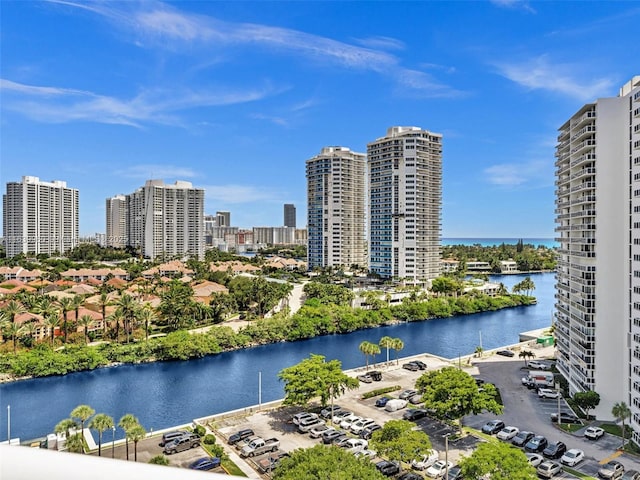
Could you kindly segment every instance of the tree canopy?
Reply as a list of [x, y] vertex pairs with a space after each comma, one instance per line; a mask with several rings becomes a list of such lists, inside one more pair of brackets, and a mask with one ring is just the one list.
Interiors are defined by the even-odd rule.
[[316, 445], [312, 448], [295, 450], [289, 458], [284, 458], [274, 472], [273, 480], [289, 480], [312, 479], [335, 480], [358, 480], [362, 479], [373, 480], [385, 480], [384, 476], [378, 472], [373, 463], [366, 459], [359, 459], [350, 453], [335, 446]]
[[324, 356], [311, 354], [310, 357], [293, 366], [281, 370], [278, 375], [279, 379], [285, 382], [285, 398], [283, 403], [287, 405], [306, 405], [310, 400], [319, 397], [323, 406], [327, 405], [329, 400], [336, 398], [348, 389], [358, 388], [359, 384], [358, 380], [343, 373], [340, 361], [335, 359], [327, 362]]
[[497, 414], [502, 413], [503, 407], [496, 401], [497, 391], [492, 384], [483, 384], [481, 389], [469, 374], [455, 367], [445, 367], [445, 368], [423, 374], [416, 382], [416, 387], [423, 396], [424, 403], [435, 411], [437, 417], [459, 419], [468, 414], [478, 414], [485, 410]]
[[589, 414], [589, 411], [595, 408], [599, 405], [600, 401], [600, 396], [597, 392], [593, 391], [587, 391], [585, 392], [578, 392], [574, 395], [573, 399], [578, 406], [586, 412], [588, 418]]
[[413, 423], [406, 420], [389, 420], [384, 424], [383, 428], [374, 432], [370, 442], [372, 448], [382, 455], [394, 460], [405, 462], [410, 462], [421, 455], [426, 454], [431, 448], [431, 442], [427, 434], [419, 430], [412, 430], [415, 426]]
[[530, 465], [524, 452], [506, 443], [492, 441], [480, 443], [471, 456], [463, 458], [459, 463], [464, 479], [475, 480], [479, 480], [489, 474], [492, 480], [536, 480], [537, 476], [535, 468]]

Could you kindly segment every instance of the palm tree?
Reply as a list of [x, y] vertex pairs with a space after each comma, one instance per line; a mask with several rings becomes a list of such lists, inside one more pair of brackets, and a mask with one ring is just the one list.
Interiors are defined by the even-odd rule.
[[79, 308], [84, 304], [84, 300], [82, 296], [78, 295], [74, 295], [71, 299], [71, 303], [72, 307], [75, 312], [75, 322], [77, 323], [79, 319]]
[[84, 439], [82, 433], [77, 433], [72, 435], [66, 439], [66, 447], [69, 452], [76, 453], [80, 453], [84, 454]]
[[23, 313], [27, 311], [23, 305], [23, 304], [16, 300], [11, 299], [3, 309], [5, 314], [10, 322], [14, 323], [16, 315]]
[[75, 419], [76, 418], [80, 420], [81, 426], [81, 433], [84, 434], [84, 424], [89, 418], [95, 414], [95, 410], [88, 405], [80, 405], [73, 409], [71, 413], [71, 417]]
[[102, 317], [103, 323], [103, 332], [106, 332], [107, 325], [106, 316], [106, 307], [110, 304], [110, 300], [107, 292], [103, 291], [102, 293], [101, 291], [100, 297], [98, 302], [101, 308]]
[[99, 413], [92, 419], [88, 427], [97, 431], [99, 436], [99, 456], [101, 456], [101, 450], [102, 436], [104, 431], [112, 429], [114, 426], [114, 422], [113, 418], [103, 413]]
[[137, 445], [139, 441], [145, 438], [146, 434], [146, 431], [140, 424], [136, 424], [126, 431], [127, 438], [133, 441], [134, 445], [134, 461], [137, 461]]
[[126, 293], [121, 295], [119, 299], [116, 303], [118, 310], [121, 312], [124, 323], [127, 339], [127, 343], [129, 343], [129, 338], [131, 325], [134, 321], [137, 316], [138, 305], [134, 297]]
[[60, 306], [62, 313], [63, 340], [65, 344], [67, 341], [68, 326], [68, 322], [67, 313], [73, 309], [73, 299], [66, 297], [58, 300], [57, 302]]
[[79, 324], [83, 326], [84, 330], [85, 345], [87, 342], [88, 344], [88, 327], [93, 323], [93, 319], [90, 315], [86, 314], [85, 314], [81, 316], [79, 320]]
[[121, 417], [117, 425], [122, 428], [125, 432], [126, 455], [126, 459], [129, 460], [129, 452], [128, 447], [129, 437], [127, 433], [132, 427], [139, 424], [138, 419], [134, 415], [130, 414], [126, 414], [122, 417]]
[[7, 337], [11, 337], [13, 345], [13, 352], [15, 356], [16, 350], [17, 337], [24, 331], [24, 327], [14, 322], [5, 321], [5, 325], [3, 326], [2, 331], [3, 336]]
[[389, 351], [392, 346], [394, 339], [388, 336], [385, 336], [381, 338], [379, 342], [379, 346], [383, 348], [386, 348], [386, 359], [387, 365], [389, 362]]
[[378, 345], [368, 341], [363, 341], [359, 346], [359, 350], [365, 355], [366, 361], [366, 368], [368, 371], [368, 360], [370, 355], [372, 356], [380, 353], [380, 348]]
[[115, 338], [116, 342], [119, 342], [119, 334], [120, 320], [123, 319], [122, 313], [118, 310], [116, 310], [109, 316], [109, 320], [115, 323]]
[[148, 341], [149, 331], [150, 325], [153, 324], [157, 317], [151, 306], [147, 304], [140, 310], [139, 317], [144, 327], [145, 333], [145, 341]]
[[524, 350], [519, 353], [519, 357], [524, 359], [525, 365], [526, 368], [528, 365], [528, 359], [534, 358], [535, 356], [536, 355], [532, 352], [527, 350]]
[[59, 312], [57, 308], [52, 304], [42, 312], [43, 313], [45, 326], [49, 328], [50, 332], [51, 343], [52, 347], [54, 344], [55, 328], [60, 325], [60, 321]]
[[77, 423], [72, 418], [68, 418], [60, 421], [54, 428], [54, 433], [65, 436], [65, 439], [68, 439], [71, 435], [71, 430], [76, 430], [78, 427]]
[[625, 402], [617, 402], [613, 407], [611, 412], [617, 422], [621, 422], [622, 436], [622, 447], [624, 447], [625, 437], [625, 420], [631, 416], [631, 410]]
[[404, 342], [399, 338], [394, 338], [391, 347], [395, 352], [396, 360], [397, 364], [399, 363], [398, 356], [398, 352], [404, 348]]

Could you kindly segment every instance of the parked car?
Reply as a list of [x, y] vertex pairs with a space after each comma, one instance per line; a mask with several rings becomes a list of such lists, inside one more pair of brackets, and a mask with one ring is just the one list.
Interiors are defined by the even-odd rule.
[[322, 436], [322, 440], [324, 444], [330, 444], [336, 439], [342, 436], [346, 436], [345, 432], [340, 430], [332, 429], [325, 431], [321, 436]]
[[544, 460], [544, 458], [542, 455], [535, 453], [528, 453], [524, 454], [526, 455], [528, 462], [532, 467], [536, 467], [540, 465]]
[[512, 357], [516, 354], [513, 351], [509, 350], [500, 350], [495, 353], [498, 355], [499, 355], [507, 357]]
[[342, 419], [353, 414], [352, 412], [345, 410], [341, 410], [333, 414], [333, 423], [338, 425], [341, 423]]
[[323, 420], [319, 418], [307, 418], [302, 420], [298, 425], [298, 431], [301, 433], [308, 433], [312, 429], [320, 426], [325, 425]]
[[556, 390], [552, 389], [545, 388], [542, 388], [538, 389], [538, 398], [556, 399], [560, 396], [560, 392]]
[[407, 389], [409, 390], [404, 390], [399, 396], [400, 399], [407, 399], [417, 394], [418, 393], [417, 391], [412, 389]]
[[362, 417], [352, 414], [350, 415], [345, 417], [341, 419], [340, 425], [340, 429], [341, 428], [348, 431], [351, 428], [352, 424], [357, 422], [358, 421], [362, 420]]
[[386, 406], [387, 402], [392, 398], [385, 396], [378, 398], [375, 403], [375, 406], [380, 408]]
[[328, 406], [320, 411], [320, 416], [326, 419], [330, 418], [331, 416], [342, 410], [342, 407], [339, 405], [335, 405], [331, 406]]
[[404, 412], [402, 419], [403, 418], [404, 420], [415, 421], [421, 419], [427, 416], [428, 412], [424, 409], [411, 409]]
[[252, 457], [261, 455], [268, 452], [274, 452], [278, 450], [280, 445], [280, 441], [276, 438], [272, 438], [264, 439], [260, 437], [254, 439], [241, 450], [240, 455], [243, 457]]
[[401, 475], [397, 480], [423, 480], [423, 477], [418, 474], [414, 472], [406, 472]]
[[375, 370], [371, 371], [367, 374], [372, 378], [372, 380], [377, 382], [382, 380], [382, 372]]
[[362, 430], [371, 425], [375, 424], [375, 420], [371, 418], [365, 418], [361, 420], [353, 423], [352, 424], [350, 429], [353, 434], [358, 435], [359, 435]]
[[393, 412], [401, 409], [406, 407], [408, 402], [406, 400], [398, 399], [393, 399], [389, 401], [388, 401], [386, 405], [385, 406], [385, 410], [389, 412]]
[[519, 428], [512, 426], [509, 426], [505, 427], [497, 433], [497, 438], [501, 440], [508, 441], [512, 440], [519, 432]]
[[236, 432], [229, 436], [228, 441], [228, 445], [233, 445], [249, 437], [254, 436], [254, 431], [251, 429], [244, 429]]
[[366, 449], [362, 449], [360, 450], [354, 451], [353, 453], [356, 458], [365, 458], [370, 460], [376, 457], [378, 453], [374, 450]]
[[536, 388], [536, 384], [534, 380], [531, 378], [527, 376], [526, 377], [522, 377], [521, 381], [523, 385], [527, 387], [528, 389], [532, 389]]
[[426, 370], [427, 368], [427, 364], [419, 360], [413, 360], [409, 362], [412, 363], [418, 366], [420, 370]]
[[159, 442], [159, 446], [163, 447], [168, 443], [183, 436], [190, 432], [182, 431], [173, 431], [163, 434], [160, 444]]
[[552, 459], [556, 459], [560, 458], [564, 455], [567, 450], [566, 443], [559, 441], [550, 443], [545, 448], [542, 453], [545, 457]]
[[495, 434], [504, 428], [505, 428], [505, 423], [501, 420], [496, 419], [486, 423], [482, 428], [482, 432], [486, 434]]
[[359, 435], [362, 438], [367, 439], [367, 440], [371, 438], [372, 434], [376, 431], [382, 428], [381, 425], [377, 424], [372, 424], [361, 431]]
[[446, 478], [446, 480], [463, 480], [462, 471], [461, 472], [461, 467], [457, 465], [449, 469], [448, 474]]
[[353, 453], [360, 450], [366, 450], [368, 447], [368, 441], [360, 438], [348, 438], [337, 445]]
[[547, 439], [543, 436], [535, 436], [525, 444], [525, 450], [529, 452], [535, 453], [539, 453], [543, 451], [546, 447], [548, 443]]
[[[575, 415], [571, 413], [565, 412], [561, 412], [560, 415], [560, 423], [580, 423], [580, 419]], [[550, 419], [552, 423], [558, 423], [558, 415], [557, 413], [553, 413], [550, 415]]]
[[522, 447], [528, 443], [535, 435], [533, 432], [525, 431], [520, 431], [512, 440], [512, 444], [519, 447]]
[[625, 470], [623, 465], [619, 462], [614, 460], [608, 462], [601, 467], [598, 472], [598, 476], [605, 479], [618, 480], [623, 476]]
[[302, 420], [311, 419], [317, 419], [318, 415], [314, 413], [306, 412], [302, 412], [297, 414], [293, 415], [292, 420], [295, 425], [299, 425]]
[[400, 472], [400, 468], [398, 464], [394, 462], [384, 460], [376, 463], [376, 467], [383, 475], [388, 476], [392, 476], [397, 474]]
[[589, 427], [585, 430], [584, 435], [587, 439], [597, 440], [603, 436], [605, 432], [602, 428], [593, 426]]
[[321, 424], [309, 430], [310, 437], [313, 438], [317, 438], [321, 437], [323, 433], [328, 431], [329, 430], [336, 430], [332, 427], [330, 427], [325, 424]]
[[422, 403], [423, 403], [423, 396], [420, 394], [418, 393], [412, 396], [407, 399], [412, 405], [418, 405]]
[[419, 470], [424, 470], [428, 468], [434, 464], [439, 458], [439, 453], [435, 450], [430, 450], [429, 453], [423, 455], [417, 459], [412, 460], [411, 463], [412, 468]]
[[528, 366], [530, 369], [537, 370], [549, 370], [550, 368], [551, 367], [547, 364], [536, 360], [532, 360], [528, 362]]
[[555, 462], [545, 461], [538, 466], [536, 470], [538, 476], [546, 478], [552, 478], [562, 472], [562, 468], [561, 465]]
[[450, 462], [446, 462], [443, 460], [437, 460], [433, 465], [429, 467], [426, 471], [427, 476], [431, 478], [442, 478], [446, 473], [447, 468], [452, 468], [453, 464]]
[[416, 371], [420, 370], [420, 368], [416, 363], [412, 362], [409, 362], [402, 365], [402, 368], [411, 371]]
[[221, 465], [221, 459], [217, 457], [204, 457], [195, 461], [189, 465], [189, 469], [204, 471], [208, 471], [218, 467]]
[[561, 457], [560, 462], [563, 464], [570, 466], [574, 466], [580, 462], [584, 459], [584, 452], [579, 449], [570, 449]]
[[640, 480], [640, 472], [637, 471], [632, 469], [625, 472], [620, 479], [621, 480]]
[[167, 455], [176, 453], [193, 448], [200, 445], [200, 437], [192, 433], [188, 433], [178, 438], [173, 440], [165, 445], [163, 453]]
[[277, 452], [259, 460], [257, 463], [259, 470], [264, 473], [270, 472], [274, 470], [281, 462], [282, 458], [288, 457], [291, 455], [286, 452]]
[[359, 375], [356, 377], [360, 382], [367, 383], [372, 383], [373, 379], [369, 374], [361, 374], [363, 375]]

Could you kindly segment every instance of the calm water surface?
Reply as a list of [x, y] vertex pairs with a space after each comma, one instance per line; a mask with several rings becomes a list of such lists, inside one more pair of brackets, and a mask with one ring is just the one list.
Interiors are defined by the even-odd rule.
[[[346, 370], [364, 365], [364, 358], [357, 348], [364, 339], [377, 343], [382, 336], [400, 337], [406, 346], [400, 355], [406, 356], [428, 352], [442, 357], [453, 358], [473, 352], [481, 340], [485, 349], [516, 343], [520, 332], [550, 326], [553, 308], [555, 274], [532, 275], [538, 305], [423, 322], [414, 322], [360, 331], [349, 334], [325, 336], [299, 342], [274, 344], [226, 353], [197, 360], [121, 366], [71, 374], [64, 376], [20, 381], [0, 386], [0, 440], [7, 439], [7, 405], [11, 405], [11, 437], [25, 440], [49, 434], [58, 421], [68, 417], [71, 410], [79, 404], [89, 404], [98, 412], [107, 413], [117, 420], [126, 413], [133, 413], [148, 431], [189, 423], [192, 419], [257, 404], [259, 372], [262, 372], [262, 402], [283, 398], [283, 384], [276, 379], [279, 371], [298, 362], [312, 353], [325, 355], [328, 359], [339, 358]], [[492, 276], [492, 281], [503, 282], [508, 288], [525, 278], [520, 275]], [[386, 350], [376, 360], [382, 360], [386, 355]], [[112, 436], [106, 433], [104, 438], [109, 441]], [[123, 433], [118, 429], [116, 439]]]

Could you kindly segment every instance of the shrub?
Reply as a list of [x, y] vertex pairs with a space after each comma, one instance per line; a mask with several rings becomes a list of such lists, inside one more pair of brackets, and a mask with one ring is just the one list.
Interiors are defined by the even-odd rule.
[[206, 432], [206, 429], [201, 425], [197, 425], [194, 429], [194, 433], [200, 437], [201, 437], [205, 436]]
[[397, 385], [395, 386], [386, 387], [367, 392], [362, 395], [362, 399], [367, 399], [387, 393], [394, 391], [400, 390], [402, 387]]
[[169, 465], [169, 459], [163, 455], [157, 455], [150, 459], [148, 463], [152, 464], [161, 465]]
[[211, 434], [207, 434], [204, 438], [204, 443], [208, 445], [212, 445], [216, 443], [216, 438], [215, 436]]

